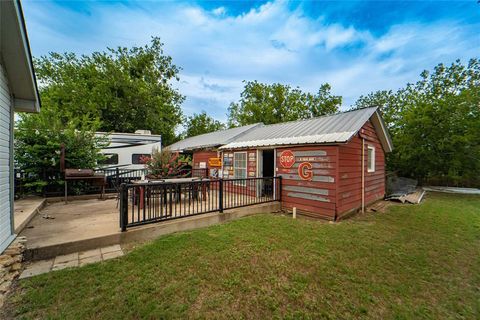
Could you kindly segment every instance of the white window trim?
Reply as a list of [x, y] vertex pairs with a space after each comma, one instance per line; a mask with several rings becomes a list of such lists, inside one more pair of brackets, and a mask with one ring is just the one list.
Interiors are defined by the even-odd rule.
[[[375, 147], [370, 145], [368, 145], [367, 148], [367, 172], [371, 173], [375, 172], [375, 164], [376, 156]], [[372, 150], [372, 156], [371, 158], [368, 156], [369, 154], [368, 150]], [[374, 160], [373, 161], [373, 162], [370, 161]]]
[[[234, 152], [233, 161], [233, 168], [234, 174], [233, 178], [236, 179], [244, 179], [248, 178], [248, 152], [246, 151], [242, 151], [240, 152]], [[236, 166], [235, 155], [238, 154], [245, 154], [245, 178], [240, 178], [235, 176], [236, 169], [244, 169], [242, 168], [237, 168]], [[246, 185], [245, 181], [235, 181], [234, 184], [242, 186], [244, 186]]]

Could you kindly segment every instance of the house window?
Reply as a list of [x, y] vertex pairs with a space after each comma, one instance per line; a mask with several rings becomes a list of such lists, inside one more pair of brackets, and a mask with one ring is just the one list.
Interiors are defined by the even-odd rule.
[[[238, 152], [234, 153], [234, 178], [237, 179], [243, 179], [247, 178], [247, 153], [245, 152]], [[245, 185], [245, 181], [237, 181], [236, 184], [241, 185]]]
[[151, 157], [151, 154], [132, 154], [132, 164], [145, 164], [140, 160], [144, 157]]
[[368, 150], [367, 169], [368, 172], [375, 172], [375, 147], [371, 146], [368, 146]]
[[114, 165], [118, 164], [118, 154], [114, 153], [107, 153], [102, 155], [106, 158], [101, 161], [100, 160], [100, 164], [105, 165]]

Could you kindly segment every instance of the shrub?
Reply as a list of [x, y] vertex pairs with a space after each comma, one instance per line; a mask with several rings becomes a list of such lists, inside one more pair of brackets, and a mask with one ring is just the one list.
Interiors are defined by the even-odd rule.
[[165, 148], [160, 151], [158, 150], [154, 150], [151, 157], [143, 157], [142, 161], [145, 165], [148, 171], [148, 177], [152, 179], [160, 179], [178, 177], [186, 177], [189, 173], [186, 169], [189, 163], [189, 159], [184, 156], [182, 156], [178, 153], [172, 153], [169, 148]]

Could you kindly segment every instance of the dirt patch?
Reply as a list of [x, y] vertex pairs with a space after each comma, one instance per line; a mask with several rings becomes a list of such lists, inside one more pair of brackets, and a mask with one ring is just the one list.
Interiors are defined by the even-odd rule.
[[0, 309], [0, 319], [5, 320], [15, 319], [17, 314], [18, 305], [15, 305], [25, 292], [25, 291], [20, 284], [18, 278], [12, 282], [9, 290], [5, 296], [5, 302]]
[[378, 201], [371, 205], [366, 208], [366, 212], [381, 213], [385, 213], [388, 209], [390, 207], [393, 205], [399, 205], [390, 201], [386, 201], [382, 200], [383, 201]]

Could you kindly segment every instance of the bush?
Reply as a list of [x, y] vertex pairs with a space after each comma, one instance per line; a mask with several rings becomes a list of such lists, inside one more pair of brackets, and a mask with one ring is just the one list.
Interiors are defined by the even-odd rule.
[[189, 160], [183, 156], [182, 156], [177, 153], [172, 153], [167, 147], [162, 150], [154, 150], [151, 157], [147, 157], [141, 158], [146, 167], [148, 171], [148, 177], [152, 179], [158, 179], [180, 177], [185, 177], [190, 173], [185, 171], [187, 169]]

